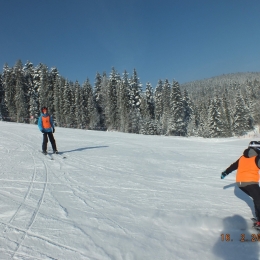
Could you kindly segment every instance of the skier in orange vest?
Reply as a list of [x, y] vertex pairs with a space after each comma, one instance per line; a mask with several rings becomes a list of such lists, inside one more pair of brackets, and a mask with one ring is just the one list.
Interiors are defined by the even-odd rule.
[[53, 122], [52, 118], [48, 113], [48, 109], [47, 107], [43, 107], [41, 110], [42, 113], [38, 120], [38, 126], [40, 130], [43, 134], [42, 153], [47, 154], [47, 150], [48, 136], [51, 143], [53, 151], [53, 153], [58, 153], [55, 140], [53, 134], [55, 131], [54, 123]]
[[237, 170], [236, 179], [236, 183], [240, 189], [252, 198], [254, 203], [256, 219], [258, 221], [254, 225], [255, 227], [260, 228], [260, 189], [259, 184], [260, 154], [260, 142], [256, 141], [249, 142], [249, 147], [244, 151], [242, 156], [235, 162], [228, 167], [221, 175], [221, 179], [223, 179], [230, 173], [235, 170]]

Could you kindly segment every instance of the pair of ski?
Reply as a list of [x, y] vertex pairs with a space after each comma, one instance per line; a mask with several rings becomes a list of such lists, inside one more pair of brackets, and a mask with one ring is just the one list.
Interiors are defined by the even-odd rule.
[[59, 153], [43, 153], [42, 151], [43, 154], [51, 160], [54, 160], [54, 156], [57, 156], [63, 159], [66, 159], [67, 157]]

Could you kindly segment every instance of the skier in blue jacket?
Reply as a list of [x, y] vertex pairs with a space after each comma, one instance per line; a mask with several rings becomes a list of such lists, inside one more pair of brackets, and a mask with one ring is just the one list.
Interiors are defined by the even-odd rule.
[[42, 152], [46, 155], [47, 153], [47, 149], [48, 137], [52, 145], [53, 153], [58, 153], [55, 140], [53, 134], [55, 131], [55, 129], [52, 117], [48, 114], [48, 109], [47, 107], [43, 107], [41, 110], [41, 115], [38, 120], [38, 126], [40, 130], [43, 134]]

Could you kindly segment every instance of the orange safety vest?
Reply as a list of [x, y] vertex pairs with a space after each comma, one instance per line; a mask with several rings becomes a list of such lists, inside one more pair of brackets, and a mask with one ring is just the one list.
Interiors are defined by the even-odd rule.
[[42, 126], [44, 129], [51, 128], [52, 127], [50, 121], [50, 116], [44, 117], [42, 115]]
[[238, 163], [238, 168], [236, 178], [236, 182], [259, 182], [259, 169], [256, 164], [255, 162], [256, 156], [249, 158], [244, 157], [246, 156], [241, 156]]

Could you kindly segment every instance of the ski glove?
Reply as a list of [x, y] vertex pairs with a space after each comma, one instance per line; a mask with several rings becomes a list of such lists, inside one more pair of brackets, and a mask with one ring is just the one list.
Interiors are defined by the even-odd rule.
[[227, 175], [226, 171], [225, 171], [221, 173], [221, 179], [224, 179], [228, 174]]
[[55, 133], [55, 128], [53, 128], [53, 133]]
[[43, 133], [45, 133], [45, 131], [43, 130], [40, 131]]

